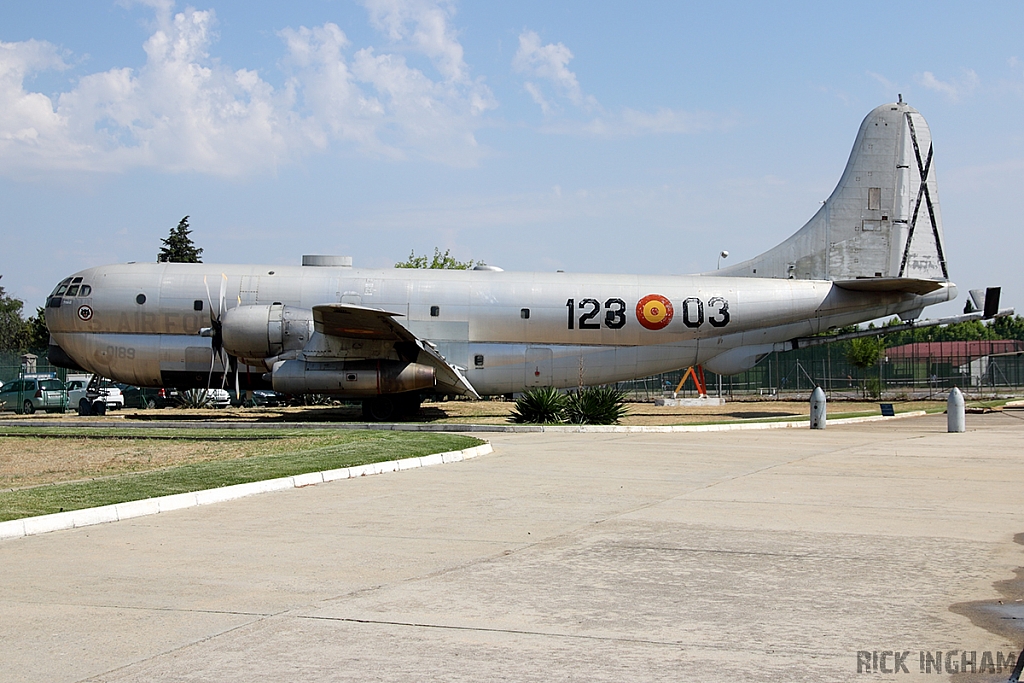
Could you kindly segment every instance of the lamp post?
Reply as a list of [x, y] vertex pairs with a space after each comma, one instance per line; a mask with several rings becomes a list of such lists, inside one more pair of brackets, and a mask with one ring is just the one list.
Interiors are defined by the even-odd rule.
[[722, 259], [728, 258], [729, 254], [729, 252], [725, 250], [722, 250], [719, 255], [717, 269], [720, 269]]

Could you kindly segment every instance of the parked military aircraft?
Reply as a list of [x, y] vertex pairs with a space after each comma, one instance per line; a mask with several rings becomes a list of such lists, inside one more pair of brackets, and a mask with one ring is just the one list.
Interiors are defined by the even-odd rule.
[[921, 114], [901, 100], [872, 110], [860, 126], [845, 172], [828, 200], [800, 230], [773, 249], [733, 267], [691, 276], [610, 275], [505, 271], [490, 266], [467, 271], [353, 268], [345, 257], [304, 257], [302, 266], [135, 263], [89, 268], [62, 281], [47, 300], [46, 321], [52, 336], [50, 360], [139, 386], [203, 387], [213, 384], [362, 398], [367, 416], [382, 420], [416, 409], [423, 393], [477, 396], [507, 394], [539, 386], [562, 387], [610, 383], [700, 364], [719, 374], [739, 373], [785, 341], [893, 314], [912, 321], [929, 305], [955, 299], [957, 288], [949, 280], [929, 129]]

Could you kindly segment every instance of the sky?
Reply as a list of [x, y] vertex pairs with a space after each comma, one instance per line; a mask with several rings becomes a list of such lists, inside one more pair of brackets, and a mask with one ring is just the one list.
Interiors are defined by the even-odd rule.
[[704, 3], [672, 2], [451, 2], [427, 0], [295, 0], [288, 2], [210, 0], [188, 5], [166, 0], [2, 0], [0, 18], [0, 284], [33, 311], [59, 280], [82, 268], [117, 262], [154, 261], [162, 239], [187, 214], [204, 262], [299, 264], [303, 254], [349, 254], [356, 266], [383, 267], [435, 248], [512, 270], [676, 274], [713, 270], [722, 249], [734, 264], [778, 244], [811, 217], [841, 176], [860, 122], [871, 109], [901, 97], [923, 114], [931, 127], [950, 275], [961, 291], [959, 302], [929, 309], [930, 316], [958, 313], [969, 287], [1003, 286], [1003, 306], [1024, 307], [1020, 224], [1024, 209], [1024, 10], [1018, 2]]

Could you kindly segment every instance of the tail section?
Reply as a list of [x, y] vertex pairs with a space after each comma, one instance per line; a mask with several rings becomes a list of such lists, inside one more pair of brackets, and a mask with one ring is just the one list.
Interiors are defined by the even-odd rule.
[[836, 188], [822, 207], [800, 230], [778, 246], [748, 261], [715, 271], [714, 275], [845, 281], [863, 278], [902, 278], [948, 280], [948, 272], [933, 160], [933, 151], [930, 130], [921, 114], [902, 101], [877, 107], [862, 122], [846, 168]]

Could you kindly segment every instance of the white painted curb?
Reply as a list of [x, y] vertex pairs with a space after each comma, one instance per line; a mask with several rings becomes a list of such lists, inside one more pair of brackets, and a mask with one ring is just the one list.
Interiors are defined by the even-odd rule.
[[486, 443], [472, 448], [411, 458], [247, 483], [194, 492], [178, 494], [111, 505], [0, 522], [0, 541], [9, 539], [110, 522], [202, 505], [222, 502], [267, 492], [308, 486], [339, 480], [461, 461], [488, 454], [493, 451], [491, 444]]

